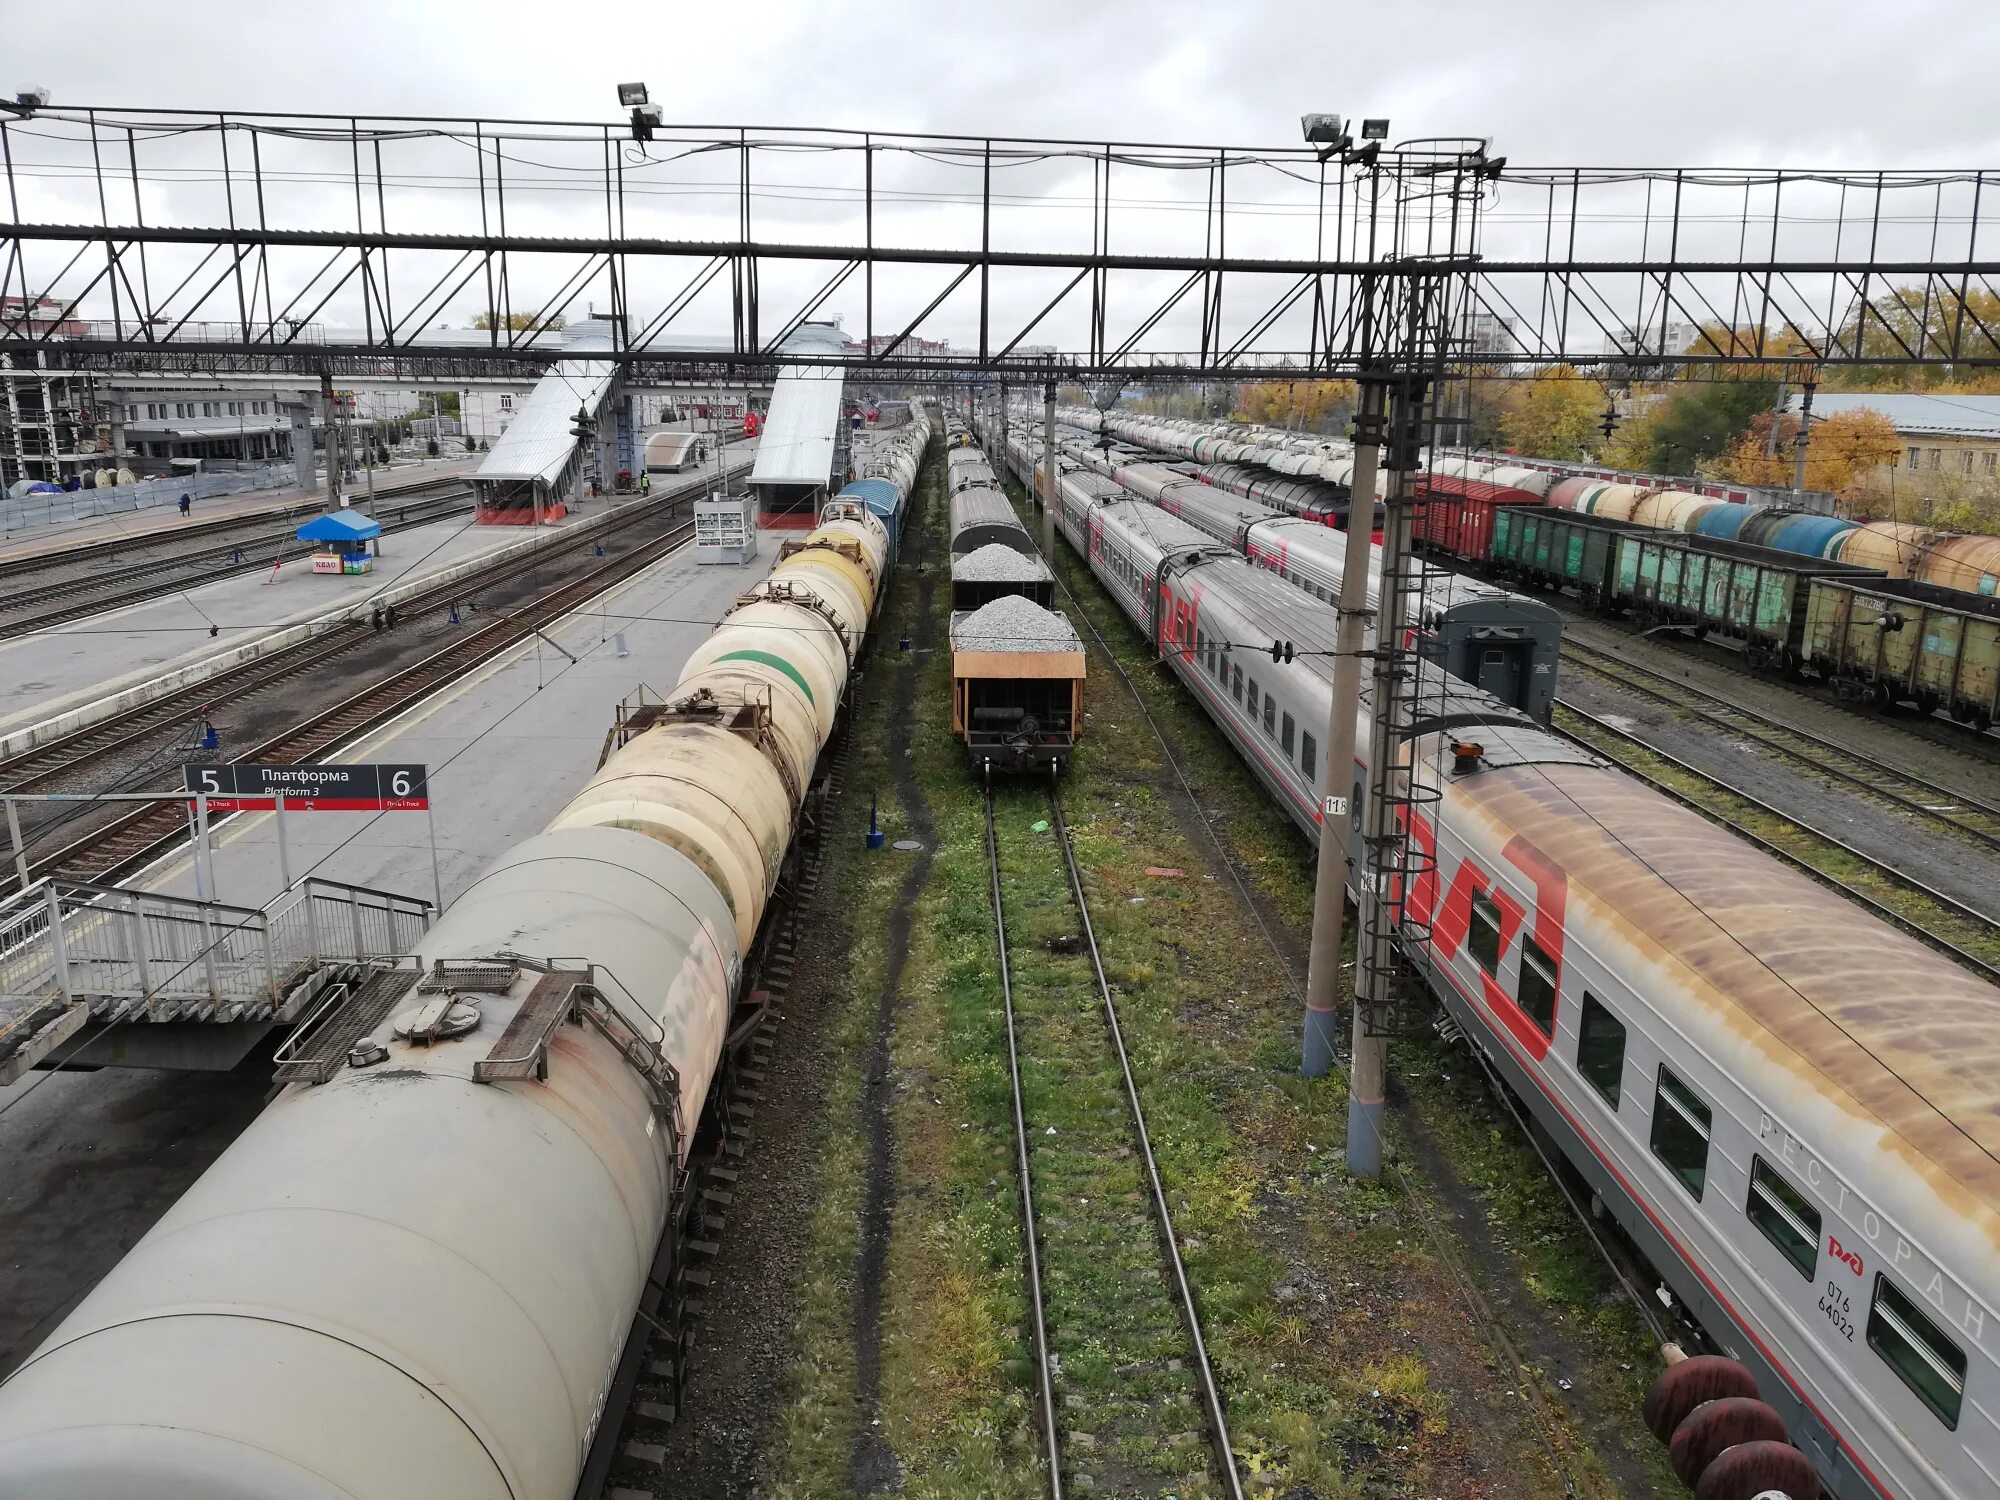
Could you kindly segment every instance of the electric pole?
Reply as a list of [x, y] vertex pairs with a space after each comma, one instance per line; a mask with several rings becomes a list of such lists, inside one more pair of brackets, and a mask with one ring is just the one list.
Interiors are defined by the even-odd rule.
[[1803, 491], [1810, 432], [1810, 426], [1815, 383], [1809, 376], [1802, 384], [1800, 423], [1795, 445], [1792, 493], [1799, 494]]
[[1052, 374], [1044, 383], [1044, 438], [1042, 459], [1045, 473], [1042, 524], [1042, 551], [1053, 567], [1056, 507], [1059, 503], [1057, 484], [1055, 426], [1056, 382]]
[[1356, 950], [1355, 997], [1346, 1154], [1349, 1168], [1356, 1176], [1373, 1177], [1380, 1173], [1389, 1016], [1394, 1008], [1398, 934], [1418, 863], [1408, 854], [1421, 794], [1414, 781], [1414, 729], [1417, 717], [1411, 691], [1421, 669], [1417, 656], [1404, 645], [1406, 633], [1421, 613], [1425, 568], [1412, 549], [1414, 505], [1408, 490], [1409, 472], [1418, 466], [1426, 376], [1398, 376], [1391, 392], [1385, 444], [1390, 481], [1385, 495], [1381, 569], [1376, 618], [1368, 787], [1363, 809], [1362, 865], [1356, 888], [1365, 894]]
[[[1339, 622], [1331, 702], [1325, 732], [1324, 776], [1301, 1071], [1306, 1078], [1324, 1077], [1332, 1065], [1352, 826], [1349, 788], [1355, 760], [1362, 648], [1370, 612], [1367, 595], [1373, 524], [1374, 486], [1385, 389], [1378, 380], [1363, 377], [1353, 438], [1354, 446], [1344, 564], [1337, 609]], [[1358, 1057], [1361, 1045], [1360, 1008], [1355, 1009], [1355, 1042]], [[1357, 903], [1366, 899], [1361, 880], [1355, 880]], [[1355, 1150], [1350, 1129], [1349, 1157]]]
[[334, 394], [330, 372], [322, 372], [320, 378], [323, 430], [326, 461], [328, 510], [337, 510], [342, 507], [338, 436]]

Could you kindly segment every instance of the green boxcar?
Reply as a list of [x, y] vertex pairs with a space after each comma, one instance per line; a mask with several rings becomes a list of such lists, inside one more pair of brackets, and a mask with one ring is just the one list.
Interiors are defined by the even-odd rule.
[[1875, 571], [1733, 541], [1637, 528], [1618, 537], [1612, 598], [1641, 621], [1685, 625], [1744, 643], [1746, 658], [1759, 665], [1790, 666], [1800, 662], [1811, 580], [1825, 575], [1865, 580], [1882, 576]]
[[1877, 703], [1910, 702], [1929, 712], [1944, 709], [1961, 721], [1988, 728], [2000, 717], [2000, 600], [1910, 580], [1820, 578], [1811, 584], [1803, 653], [1807, 664], [1833, 681], [1844, 696], [1865, 698]]
[[1559, 509], [1523, 507], [1495, 507], [1491, 560], [1506, 574], [1547, 587], [1575, 589], [1585, 600], [1606, 601], [1615, 588], [1614, 562], [1617, 538], [1640, 529], [1629, 524]]

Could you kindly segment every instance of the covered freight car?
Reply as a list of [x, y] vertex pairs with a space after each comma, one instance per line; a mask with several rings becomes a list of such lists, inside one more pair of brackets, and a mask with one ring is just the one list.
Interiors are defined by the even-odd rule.
[[2000, 601], [1917, 581], [1871, 577], [1862, 582], [1834, 576], [1812, 579], [1801, 652], [1806, 665], [1826, 677], [1844, 697], [1878, 703], [1907, 702], [1928, 713], [1944, 709], [1956, 719], [1986, 730], [2000, 717]]

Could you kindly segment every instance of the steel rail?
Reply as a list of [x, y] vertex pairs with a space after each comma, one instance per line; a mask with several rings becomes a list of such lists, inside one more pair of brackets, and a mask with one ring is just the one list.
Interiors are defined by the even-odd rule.
[[[1703, 688], [1696, 687], [1593, 646], [1565, 639], [1562, 650], [1588, 672], [1594, 672], [1625, 688], [1675, 708], [1686, 709], [1802, 765], [1849, 784], [2000, 851], [2000, 808], [1965, 792], [1922, 777], [1880, 759], [1792, 725]], [[1961, 810], [1992, 820], [1994, 829], [1978, 828], [1952, 818], [1951, 814], [1883, 784], [1883, 778], [1900, 782], [1922, 794], [1962, 805]], [[1783, 740], [1787, 738], [1866, 768], [1867, 775], [1845, 770]], [[1648, 678], [1697, 695], [1713, 708], [1635, 678]], [[1731, 718], [1745, 720], [1752, 728], [1729, 722]]]
[[[694, 523], [690, 519], [669, 532], [548, 592], [531, 604], [356, 692], [232, 759], [310, 763], [360, 735], [372, 732], [417, 702], [487, 664], [504, 651], [538, 634], [537, 626], [568, 613], [601, 592], [681, 547], [693, 535]], [[187, 834], [185, 811], [179, 804], [151, 805], [103, 824], [62, 848], [30, 860], [30, 878], [59, 875], [80, 860], [111, 861], [93, 877], [103, 884], [185, 841]], [[230, 815], [211, 820], [211, 827]]]
[[1056, 1414], [1038, 1238], [1038, 1221], [1034, 1202], [1018, 1040], [1004, 910], [1003, 887], [997, 844], [991, 786], [983, 790], [990, 901], [994, 916], [1006, 1038], [1017, 1173], [1020, 1192], [1023, 1237], [1037, 1381], [1037, 1400], [1044, 1447], [1050, 1500], [1063, 1500], [1060, 1440]]
[[1052, 784], [1048, 790], [1053, 826], [1093, 968], [1107, 1028], [1119, 1065], [1133, 1130], [1144, 1167], [1163, 1251], [1170, 1267], [1194, 1358], [1194, 1365], [1208, 1419], [1211, 1444], [1229, 1496], [1242, 1500], [1243, 1492], [1237, 1473], [1223, 1402], [1213, 1372], [1194, 1295], [1184, 1265], [1111, 989], [1106, 977], [1059, 792]]
[[[70, 599], [75, 601], [20, 620], [0, 621], [0, 640], [29, 635], [66, 623], [161, 598], [223, 579], [262, 570], [279, 560], [269, 555], [229, 562], [231, 555], [292, 538], [290, 529], [280, 532], [266, 531], [237, 543], [221, 543], [121, 568], [113, 572], [70, 579], [13, 592], [0, 601], [0, 609], [23, 607], [45, 601]], [[406, 503], [426, 506], [424, 513], [382, 523], [383, 534], [405, 531], [472, 512], [469, 490], [462, 505], [443, 499]], [[75, 598], [121, 583], [135, 583], [146, 578], [148, 583], [95, 597]], [[192, 577], [162, 577], [205, 565], [215, 564], [205, 572]]]
[[[1618, 755], [1584, 735], [1554, 727], [1551, 731], [1605, 758], [1675, 802], [1724, 827], [1816, 881], [1842, 893], [1878, 917], [1988, 980], [2000, 982], [2000, 968], [1943, 938], [1919, 922], [1810, 863], [1806, 859]], [[1852, 858], [1901, 887], [1965, 921], [1992, 931], [2000, 929], [1994, 919], [1899, 871], [1887, 863], [1699, 769], [1645, 743], [1636, 736], [1588, 712], [1562, 704], [1563, 709], [1605, 736], [1634, 746], [1645, 753]]]
[[[129, 746], [230, 697], [244, 696], [294, 671], [301, 661], [323, 662], [375, 638], [367, 620], [358, 615], [316, 636], [145, 703], [112, 718], [84, 726], [0, 760], [0, 775], [11, 778], [4, 790], [28, 791], [54, 777]], [[463, 578], [436, 583], [397, 603], [398, 612], [409, 618], [471, 596], [478, 589], [506, 581], [675, 506], [700, 489], [713, 476], [697, 476], [661, 492], [648, 501], [633, 502], [559, 536], [563, 539], [549, 546], [521, 549], [496, 559], [492, 570], [475, 579]]]

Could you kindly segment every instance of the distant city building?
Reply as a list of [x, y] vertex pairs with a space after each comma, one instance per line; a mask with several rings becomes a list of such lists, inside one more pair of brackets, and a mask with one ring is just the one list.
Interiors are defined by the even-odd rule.
[[1602, 352], [1607, 355], [1634, 352], [1657, 354], [1665, 358], [1686, 354], [1701, 337], [1701, 328], [1693, 322], [1669, 321], [1663, 325], [1655, 323], [1642, 328], [1625, 326], [1606, 336]]
[[64, 317], [64, 304], [45, 296], [35, 297], [32, 302], [22, 295], [0, 296], [0, 332], [11, 337], [41, 338], [58, 337], [84, 337], [87, 329], [86, 321], [72, 316]]
[[865, 353], [871, 357], [880, 357], [895, 345], [894, 358], [949, 355], [952, 349], [948, 340], [935, 340], [912, 335], [898, 342], [896, 333], [875, 334], [860, 342], [849, 340], [842, 345], [843, 353]]
[[1523, 351], [1518, 331], [1518, 320], [1488, 311], [1472, 313], [1468, 321], [1467, 338], [1471, 352], [1510, 354]]

